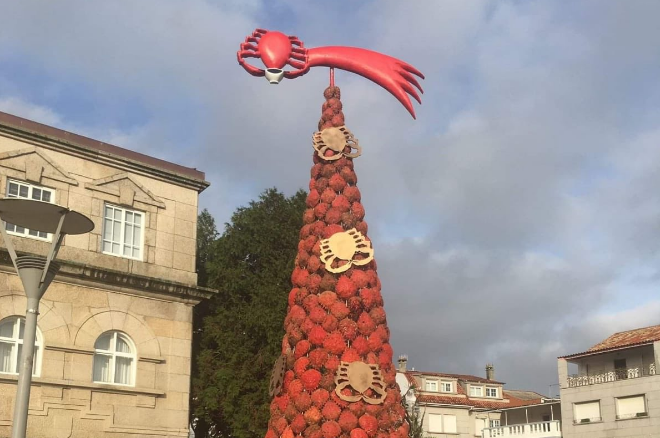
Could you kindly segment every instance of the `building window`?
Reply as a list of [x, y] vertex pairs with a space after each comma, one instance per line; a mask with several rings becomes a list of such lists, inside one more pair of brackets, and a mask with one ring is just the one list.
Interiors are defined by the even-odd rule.
[[[24, 318], [20, 317], [9, 317], [0, 322], [0, 373], [13, 374], [18, 374], [20, 357], [22, 351], [25, 322]], [[38, 328], [35, 344], [35, 352], [33, 366], [33, 375], [38, 377], [41, 365], [41, 357], [42, 349], [41, 336]]]
[[646, 408], [645, 397], [644, 395], [635, 395], [637, 396], [622, 397], [616, 398], [616, 412], [617, 410], [616, 419], [624, 419], [648, 416]]
[[441, 392], [449, 393], [453, 392], [453, 387], [452, 382], [441, 382], [440, 384], [440, 388]]
[[136, 351], [131, 340], [125, 334], [115, 331], [111, 331], [100, 336], [95, 343], [95, 350], [93, 372], [93, 378], [94, 382], [126, 385], [134, 385]]
[[104, 223], [102, 249], [103, 253], [115, 255], [135, 259], [142, 260], [143, 236], [144, 213], [126, 209], [110, 205], [105, 205], [104, 214]]
[[600, 401], [590, 401], [588, 402], [578, 403], [574, 403], [574, 423], [585, 423], [596, 422], [601, 421], [600, 405]]
[[474, 386], [470, 385], [470, 391], [469, 389], [470, 396], [478, 397], [482, 397], [483, 395], [483, 387], [479, 386]]
[[457, 424], [455, 415], [437, 414], [429, 414], [429, 432], [434, 433], [457, 433]]
[[498, 392], [497, 388], [486, 387], [486, 397], [498, 398]]
[[488, 421], [490, 422], [489, 423], [491, 428], [500, 427], [501, 425], [501, 423], [499, 419], [492, 419]]
[[[13, 180], [8, 180], [7, 183], [6, 198], [17, 198], [28, 199], [52, 203], [54, 202], [55, 194], [54, 190], [30, 184], [25, 182], [21, 182]], [[8, 223], [6, 225], [6, 230], [10, 233], [21, 236], [27, 236], [45, 240], [49, 240], [50, 238], [49, 234], [44, 232], [31, 230]]]
[[425, 384], [425, 390], [431, 392], [437, 392], [438, 390], [438, 382], [434, 380], [427, 380]]

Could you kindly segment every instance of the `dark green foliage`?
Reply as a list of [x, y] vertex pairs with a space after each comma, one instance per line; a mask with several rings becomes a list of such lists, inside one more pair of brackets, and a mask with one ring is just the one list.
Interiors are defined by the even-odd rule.
[[217, 239], [219, 234], [216, 227], [214, 219], [206, 208], [198, 215], [197, 228], [196, 268], [198, 279], [197, 285], [202, 286], [207, 286], [208, 282], [207, 264], [210, 259], [212, 248], [214, 243]]
[[306, 194], [301, 190], [289, 199], [275, 189], [268, 189], [257, 200], [237, 210], [221, 236], [214, 244], [208, 258], [208, 286], [219, 290], [219, 294], [208, 302], [201, 327], [199, 350], [194, 357], [193, 398], [194, 416], [198, 418], [196, 437], [210, 437], [262, 438], [265, 434], [269, 415], [268, 383], [273, 364], [280, 353], [288, 294], [291, 288], [290, 279], [294, 264], [305, 205]]

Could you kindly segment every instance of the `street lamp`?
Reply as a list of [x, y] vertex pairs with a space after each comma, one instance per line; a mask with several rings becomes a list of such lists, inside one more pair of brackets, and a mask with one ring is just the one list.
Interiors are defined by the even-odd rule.
[[19, 373], [11, 438], [25, 438], [26, 434], [29, 399], [32, 378], [37, 321], [40, 300], [59, 269], [59, 265], [53, 261], [58, 253], [65, 234], [81, 234], [89, 232], [94, 228], [93, 222], [83, 214], [55, 204], [26, 199], [13, 198], [0, 200], [0, 220], [35, 231], [52, 233], [52, 244], [46, 257], [30, 255], [17, 255], [4, 224], [0, 224], [0, 230], [13, 264], [22, 282], [27, 299], [27, 304], [22, 352], [19, 363]]

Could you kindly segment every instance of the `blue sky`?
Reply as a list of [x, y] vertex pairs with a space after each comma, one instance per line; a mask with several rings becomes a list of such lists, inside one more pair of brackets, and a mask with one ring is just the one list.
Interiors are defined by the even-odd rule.
[[245, 73], [236, 63], [235, 53], [243, 39], [258, 26], [297, 35], [307, 46], [352, 45], [380, 51], [413, 64], [425, 73], [423, 102], [414, 121], [391, 95], [361, 77], [337, 71], [347, 123], [364, 148], [356, 167], [378, 262], [395, 354], [408, 353], [411, 365], [423, 370], [483, 374], [486, 362], [495, 362], [497, 377], [513, 387], [545, 391], [556, 379], [556, 356], [584, 350], [615, 331], [659, 323], [660, 159], [660, 30], [656, 24], [660, 4], [654, 0], [625, 2], [580, 1], [383, 1], [346, 2], [154, 0], [95, 3], [64, 0], [8, 3], [0, 19], [0, 110], [49, 124], [205, 171], [212, 185], [199, 199], [221, 224], [264, 189], [275, 186], [289, 194], [308, 184], [311, 150], [310, 139], [318, 120], [328, 73], [321, 69], [274, 87]]

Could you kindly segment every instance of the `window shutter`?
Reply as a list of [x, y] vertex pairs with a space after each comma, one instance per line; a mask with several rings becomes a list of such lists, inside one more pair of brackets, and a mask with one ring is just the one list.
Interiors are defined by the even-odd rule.
[[457, 431], [456, 416], [454, 415], [443, 415], [443, 424], [444, 428], [443, 432], [448, 433], [456, 433]]
[[619, 418], [628, 418], [635, 417], [639, 413], [645, 412], [645, 402], [643, 394], [638, 396], [618, 398], [616, 400], [617, 410], [617, 414]]
[[430, 414], [428, 415], [429, 427], [429, 432], [442, 432], [442, 415], [436, 414]]
[[583, 420], [588, 419], [592, 421], [599, 421], [601, 416], [600, 413], [600, 406], [599, 401], [591, 401], [593, 402], [579, 403], [574, 404], [575, 420], [576, 422], [580, 422]]
[[482, 430], [486, 427], [485, 420], [486, 419], [476, 418], [475, 421], [475, 435], [481, 436], [482, 434]]

